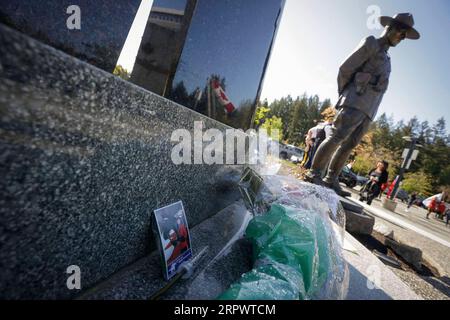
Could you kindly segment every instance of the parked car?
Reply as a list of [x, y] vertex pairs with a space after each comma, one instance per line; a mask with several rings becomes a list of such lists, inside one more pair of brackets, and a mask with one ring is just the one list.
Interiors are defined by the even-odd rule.
[[290, 157], [290, 161], [294, 163], [300, 163], [302, 161], [303, 157], [300, 157], [293, 155]]
[[339, 182], [341, 182], [351, 188], [355, 187], [357, 183], [357, 175], [346, 166], [344, 166], [339, 177]]
[[279, 152], [280, 158], [287, 160], [288, 159], [293, 162], [297, 163], [301, 161], [304, 155], [304, 150], [300, 148], [293, 145], [289, 145], [281, 144], [280, 142], [279, 148]]

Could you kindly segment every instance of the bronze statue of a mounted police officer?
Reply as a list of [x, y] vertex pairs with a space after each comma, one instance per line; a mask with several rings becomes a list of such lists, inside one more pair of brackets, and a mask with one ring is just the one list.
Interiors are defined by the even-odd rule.
[[[315, 155], [311, 168], [306, 175], [305, 180], [331, 188], [338, 194], [342, 196], [349, 196], [350, 194], [342, 189], [339, 184], [338, 177], [353, 148], [357, 146], [368, 129], [375, 117], [383, 96], [388, 87], [391, 65], [388, 49], [397, 46], [403, 39], [420, 39], [420, 34], [413, 28], [414, 20], [411, 13], [400, 13], [393, 17], [381, 16], [380, 22], [385, 28], [381, 36], [377, 38], [370, 36], [362, 40], [358, 47], [343, 63], [340, 67], [338, 77], [338, 88], [339, 98], [336, 105], [337, 113], [332, 128], [332, 133], [320, 146]], [[322, 176], [328, 164], [328, 169], [322, 181]]]

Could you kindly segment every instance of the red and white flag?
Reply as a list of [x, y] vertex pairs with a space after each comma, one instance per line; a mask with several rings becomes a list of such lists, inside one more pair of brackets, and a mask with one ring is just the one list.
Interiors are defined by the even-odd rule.
[[393, 182], [390, 184], [387, 195], [388, 199], [390, 197], [392, 193], [394, 188], [397, 183], [399, 176], [397, 175]]
[[220, 103], [224, 108], [224, 109], [227, 114], [231, 114], [235, 109], [235, 108], [231, 101], [229, 100], [224, 91], [220, 85], [219, 81], [213, 79], [212, 83], [212, 87], [215, 94]]

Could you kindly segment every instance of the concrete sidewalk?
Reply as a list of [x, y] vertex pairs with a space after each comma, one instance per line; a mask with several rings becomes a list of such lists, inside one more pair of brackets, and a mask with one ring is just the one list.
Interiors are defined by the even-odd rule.
[[343, 255], [348, 264], [349, 270], [349, 285], [346, 300], [418, 300], [424, 298], [417, 294], [402, 280], [374, 255], [349, 233], [345, 232], [343, 247]]
[[401, 242], [417, 248], [422, 251], [423, 259], [436, 268], [440, 275], [448, 277], [450, 274], [450, 242], [426, 230], [422, 227], [402, 216], [398, 214], [381, 207], [381, 202], [375, 201], [370, 206], [357, 200], [355, 194], [352, 194], [352, 200], [364, 207], [365, 211], [376, 218], [374, 230], [378, 232], [386, 235], [392, 232]]
[[450, 242], [435, 234], [430, 232], [423, 228], [413, 223], [408, 221], [404, 218], [400, 218], [400, 217], [397, 213], [393, 212], [381, 207], [370, 206], [363, 202], [353, 199], [359, 204], [368, 212], [374, 215], [392, 223], [401, 227], [409, 230], [429, 239], [439, 243], [444, 246], [450, 248]]
[[[443, 244], [447, 240], [448, 230], [443, 222], [434, 218], [426, 219], [426, 210], [416, 207], [411, 208], [408, 213], [405, 211], [406, 205], [402, 203], [398, 203], [396, 212], [392, 212], [382, 207], [382, 203], [378, 199], [369, 206], [360, 202], [356, 199], [352, 198], [355, 204], [361, 204], [364, 208], [365, 213], [373, 216], [375, 220], [374, 231], [384, 235], [392, 235], [396, 240], [415, 248], [419, 249], [422, 253], [422, 261], [426, 267], [431, 268], [437, 276], [422, 275], [418, 274], [412, 270], [399, 269], [394, 267], [386, 266], [417, 294], [427, 300], [450, 300], [450, 250], [447, 246]], [[439, 241], [431, 240], [435, 237], [440, 237]], [[418, 228], [422, 234], [415, 232]], [[356, 192], [352, 197], [357, 197]], [[353, 194], [356, 190], [350, 190]]]

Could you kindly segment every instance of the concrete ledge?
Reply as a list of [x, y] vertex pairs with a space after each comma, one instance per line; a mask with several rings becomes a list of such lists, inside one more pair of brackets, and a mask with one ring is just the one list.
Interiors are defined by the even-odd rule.
[[347, 210], [357, 213], [362, 213], [363, 211], [363, 207], [350, 199], [339, 196], [340, 202], [344, 209]]
[[441, 277], [443, 277], [447, 275], [445, 268], [437, 261], [432, 257], [424, 252], [422, 252], [422, 262], [427, 264], [433, 268], [436, 275], [436, 276]]
[[344, 256], [349, 265], [349, 286], [346, 300], [419, 300], [424, 298], [419, 296], [373, 254], [351, 235], [347, 231], [345, 234], [345, 241], [348, 244], [343, 246], [351, 248], [344, 250]]
[[[426, 263], [427, 265], [432, 267], [434, 272], [440, 277], [446, 276], [447, 273], [444, 267], [440, 265], [440, 261], [436, 261], [436, 258], [429, 255], [427, 252], [416, 246], [416, 248], [422, 251], [422, 263]], [[388, 238], [393, 239], [397, 242], [407, 242], [405, 240], [401, 240], [402, 238], [398, 231], [395, 234], [393, 229], [386, 226], [385, 224], [377, 222], [374, 227], [374, 230], [381, 234], [382, 234]], [[413, 247], [415, 246], [410, 246]]]

